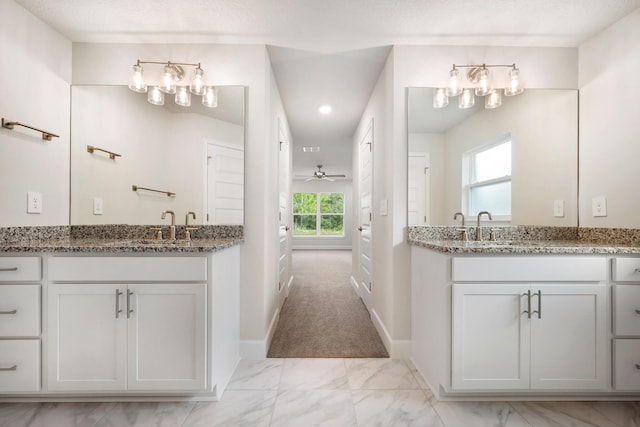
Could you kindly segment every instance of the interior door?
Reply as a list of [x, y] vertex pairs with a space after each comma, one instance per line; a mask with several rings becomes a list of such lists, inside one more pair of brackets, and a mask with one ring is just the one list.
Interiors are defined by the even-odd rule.
[[373, 167], [372, 163], [373, 157], [372, 153], [373, 145], [373, 121], [359, 144], [359, 224], [358, 229], [360, 233], [359, 240], [359, 258], [360, 262], [359, 281], [358, 289], [361, 297], [366, 307], [370, 312], [372, 301], [372, 216], [373, 183], [372, 176]]
[[239, 225], [243, 224], [243, 210], [244, 204], [243, 200], [244, 188], [244, 151], [242, 147], [220, 142], [207, 143], [207, 173], [205, 223], [210, 224], [235, 224]]
[[289, 242], [290, 220], [291, 213], [290, 204], [291, 197], [290, 190], [290, 172], [291, 168], [289, 144], [283, 131], [281, 125], [279, 125], [279, 278], [278, 289], [280, 296], [280, 307], [288, 293], [291, 281], [290, 266], [289, 260], [291, 255]]
[[426, 225], [430, 223], [429, 212], [429, 198], [430, 162], [429, 153], [419, 152], [421, 153], [410, 153], [408, 159], [408, 225]]

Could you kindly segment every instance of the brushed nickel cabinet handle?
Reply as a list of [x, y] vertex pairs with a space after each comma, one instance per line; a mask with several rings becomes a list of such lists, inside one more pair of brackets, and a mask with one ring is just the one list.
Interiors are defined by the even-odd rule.
[[521, 295], [523, 296], [527, 296], [527, 304], [528, 308], [522, 313], [526, 313], [528, 318], [530, 319], [531, 317], [531, 296], [532, 298], [531, 291], [529, 290], [525, 293]]
[[10, 267], [6, 268], [0, 268], [0, 272], [7, 272], [18, 271], [18, 267]]
[[17, 365], [13, 365], [13, 366], [6, 368], [0, 368], [0, 371], [16, 371], [17, 369]]
[[120, 307], [120, 296], [123, 293], [118, 290], [120, 289], [116, 289], [115, 294], [115, 318], [117, 319], [119, 318], [119, 314], [123, 311], [122, 310]]
[[17, 309], [13, 309], [15, 310], [7, 311], [0, 311], [0, 315], [12, 315], [17, 314]]
[[133, 291], [129, 290], [127, 290], [127, 318], [130, 318], [131, 316], [131, 312], [132, 314], [134, 310], [131, 307], [131, 303], [130, 298], [132, 294], [133, 296]]
[[541, 290], [538, 290], [538, 292], [534, 293], [533, 296], [537, 296], [538, 300], [538, 309], [532, 312], [532, 314], [535, 313], [539, 314], [538, 315], [538, 319], [541, 319], [541, 310], [542, 304], [541, 302], [542, 298], [542, 294]]

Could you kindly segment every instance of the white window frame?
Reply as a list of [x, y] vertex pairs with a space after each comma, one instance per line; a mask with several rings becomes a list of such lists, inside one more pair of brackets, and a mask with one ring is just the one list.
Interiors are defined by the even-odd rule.
[[[321, 192], [299, 191], [292, 194], [292, 200], [293, 198], [293, 194], [300, 193], [307, 194], [312, 193], [316, 193], [316, 210], [315, 214], [311, 213], [297, 213], [293, 212], [293, 201], [292, 204], [292, 217], [296, 215], [305, 216], [309, 216], [316, 215], [316, 234], [307, 235], [303, 234], [293, 234], [293, 237], [298, 238], [344, 238], [345, 234], [345, 209], [346, 211], [345, 193], [337, 191], [323, 191]], [[343, 209], [342, 213], [320, 213], [321, 194], [341, 194], [343, 202]], [[322, 216], [341, 216], [343, 219], [343, 224], [342, 233], [340, 234], [325, 235], [321, 234], [321, 220]]]

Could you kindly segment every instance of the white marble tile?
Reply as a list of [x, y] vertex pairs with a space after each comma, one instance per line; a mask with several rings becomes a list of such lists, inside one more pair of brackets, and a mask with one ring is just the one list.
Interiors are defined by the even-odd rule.
[[513, 402], [512, 406], [517, 411], [534, 427], [552, 426], [563, 427], [614, 427], [619, 426], [594, 408], [591, 403], [583, 402]]
[[95, 425], [98, 421], [104, 417], [106, 413], [114, 407], [116, 403], [44, 403], [40, 404], [17, 404], [9, 406], [0, 405], [0, 426], [48, 427], [49, 426], [90, 427]]
[[418, 427], [445, 427], [437, 414], [431, 406], [423, 390], [356, 390], [352, 392], [356, 416], [359, 427], [372, 426], [395, 426]]
[[284, 390], [298, 389], [298, 390], [321, 389], [347, 389], [348, 385], [344, 359], [285, 359], [279, 389]]
[[430, 390], [429, 386], [428, 385], [424, 379], [422, 375], [415, 366], [411, 360], [407, 360], [405, 361], [408, 367], [415, 379], [418, 384], [419, 388], [423, 389], [424, 390]]
[[132, 426], [139, 427], [168, 427], [181, 426], [184, 421], [194, 407], [195, 402], [136, 402], [134, 403], [119, 403], [104, 416], [96, 425], [96, 427], [128, 427]]
[[276, 390], [279, 384], [284, 363], [284, 359], [267, 359], [263, 360], [241, 360], [228, 385], [226, 390]]
[[183, 424], [184, 427], [205, 427], [228, 426], [265, 427], [269, 426], [276, 397], [276, 390], [245, 390], [239, 391], [227, 390], [220, 402], [198, 402]]
[[340, 427], [357, 426], [350, 390], [285, 390], [279, 392], [276, 401], [270, 426], [275, 427], [325, 426]]
[[507, 403], [501, 402], [438, 402], [432, 406], [440, 417], [446, 427], [531, 427], [529, 423]]
[[21, 427], [26, 426], [33, 421], [38, 419], [37, 412], [40, 405], [36, 403], [0, 403], [0, 426], [10, 426]]
[[350, 388], [354, 390], [359, 389], [419, 389], [419, 385], [405, 362], [401, 360], [383, 359], [346, 359], [345, 362]]
[[628, 401], [624, 402], [591, 402], [590, 405], [597, 411], [620, 426], [627, 427], [640, 427], [640, 401]]

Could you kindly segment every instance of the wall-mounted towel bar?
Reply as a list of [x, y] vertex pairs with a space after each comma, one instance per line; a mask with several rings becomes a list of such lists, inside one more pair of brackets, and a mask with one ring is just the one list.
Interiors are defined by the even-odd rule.
[[94, 153], [94, 151], [100, 151], [108, 154], [110, 159], [114, 159], [117, 157], [121, 157], [121, 155], [114, 152], [108, 151], [95, 146], [87, 145], [87, 152], [92, 153]]
[[160, 193], [166, 194], [168, 197], [172, 197], [176, 195], [175, 193], [167, 191], [161, 190], [152, 189], [138, 186], [136, 185], [132, 185], [132, 190], [137, 192], [138, 190], [142, 190]]
[[1, 123], [3, 128], [13, 130], [15, 126], [19, 126], [27, 128], [41, 133], [43, 140], [51, 141], [53, 137], [58, 138], [60, 136], [37, 128], [26, 125], [16, 121], [7, 121], [3, 117]]

